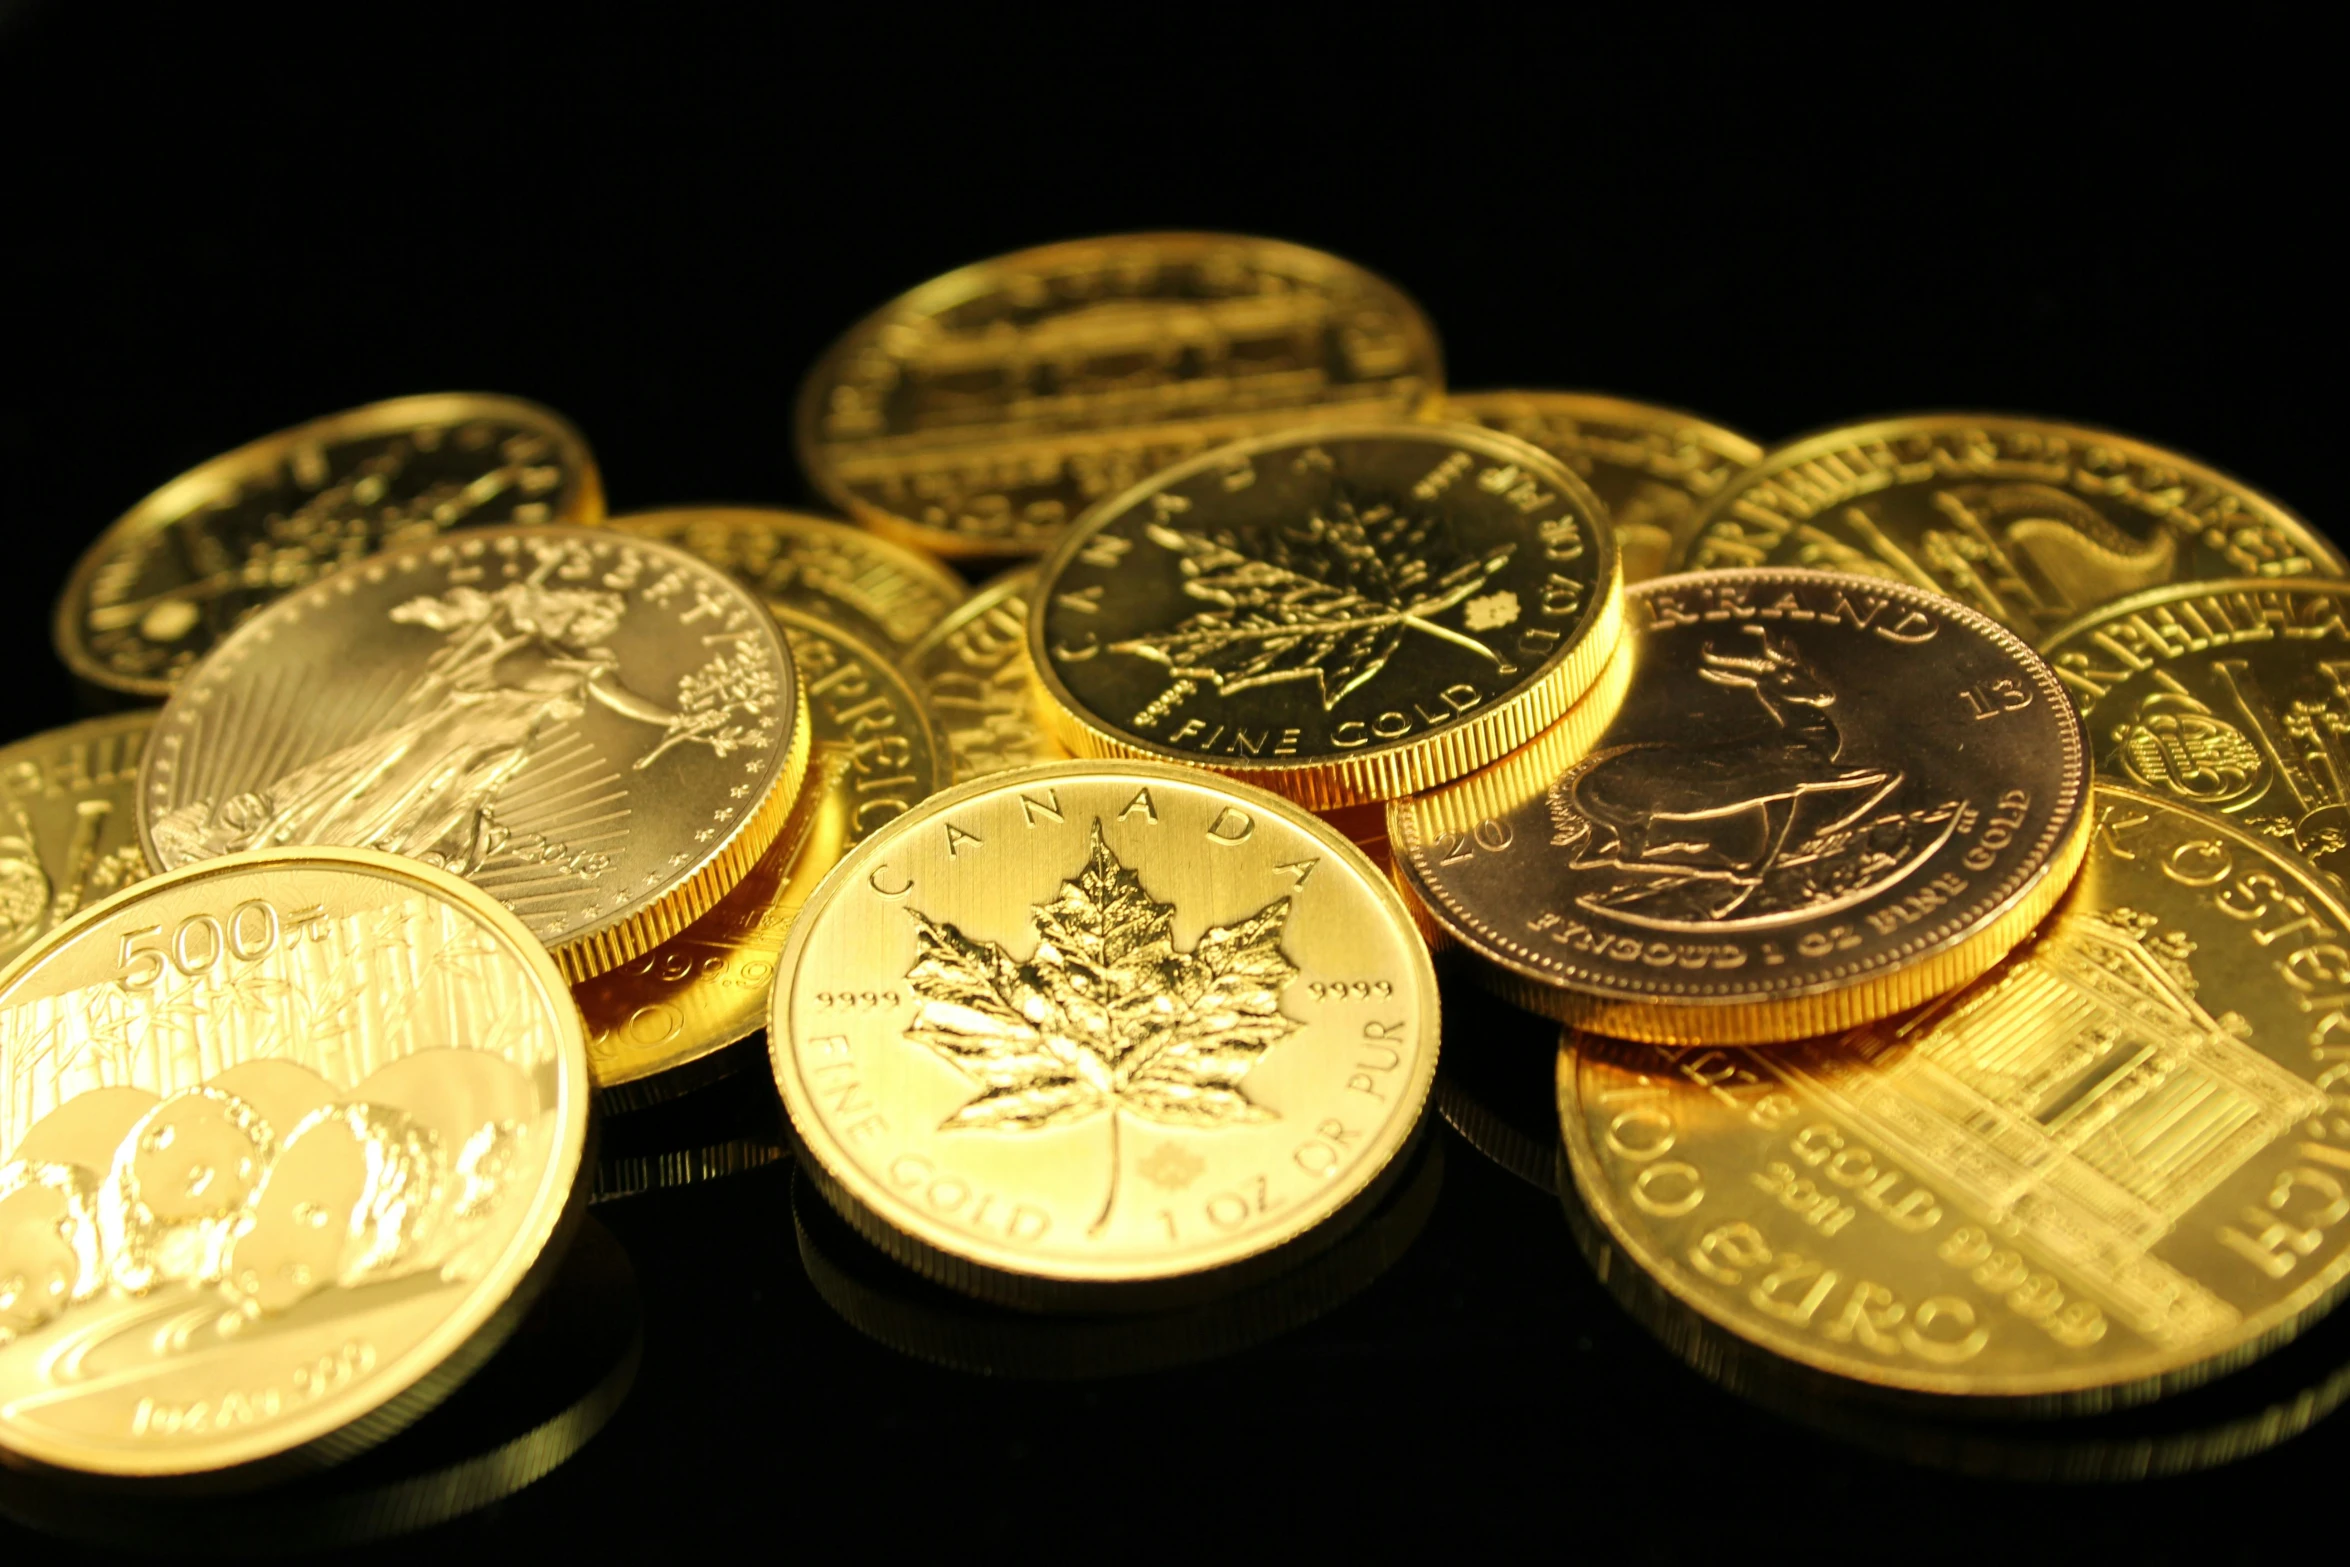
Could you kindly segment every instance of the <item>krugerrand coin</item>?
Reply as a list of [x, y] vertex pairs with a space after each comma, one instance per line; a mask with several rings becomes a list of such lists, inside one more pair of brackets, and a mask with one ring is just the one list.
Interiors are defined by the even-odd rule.
[[2171, 585], [2113, 603], [2050, 634], [2042, 649], [2084, 715], [2097, 776], [2236, 819], [2249, 830], [2300, 853], [2333, 879], [2337, 893], [2350, 884], [2350, 630], [2350, 585], [2334, 580], [2244, 580]]
[[920, 689], [933, 727], [945, 743], [952, 760], [954, 783], [1022, 766], [1068, 759], [1070, 752], [1048, 733], [1037, 712], [1037, 692], [1027, 642], [1027, 622], [1035, 578], [1034, 568], [1022, 566], [979, 585], [967, 601], [945, 617], [903, 659]]
[[633, 1087], [641, 1098], [661, 1079], [680, 1089], [702, 1078], [690, 1068], [764, 1027], [776, 964], [790, 925], [820, 880], [852, 847], [944, 786], [944, 762], [913, 688], [884, 653], [821, 621], [778, 608], [808, 704], [811, 758], [799, 800], [767, 856], [708, 912], [657, 947], [578, 986], [575, 993], [588, 1025], [590, 1065], [611, 1109], [614, 1091]]
[[55, 644], [76, 675], [111, 690], [147, 697], [166, 697], [180, 677], [246, 617], [278, 597], [369, 554], [470, 523], [593, 523], [604, 514], [601, 482], [584, 440], [564, 418], [531, 402], [486, 394], [452, 393], [396, 398], [316, 419], [213, 458], [155, 490], [110, 526], [80, 560], [55, 610]]
[[13, 1460], [118, 1477], [229, 1471], [260, 1480], [287, 1464], [335, 1462], [381, 1440], [447, 1395], [510, 1331], [556, 1259], [578, 1204], [591, 1092], [578, 1016], [544, 947], [496, 902], [448, 873], [370, 850], [304, 849], [233, 855], [156, 877], [79, 914], [0, 974], [0, 1057], [12, 1089], [0, 1103], [0, 1411], [0, 1445]]
[[1436, 336], [1417, 307], [1391, 284], [1338, 257], [1280, 241], [1216, 234], [1149, 232], [1049, 245], [969, 265], [901, 295], [852, 328], [811, 371], [798, 396], [797, 437], [801, 462], [818, 489], [857, 522], [943, 555], [963, 557], [1039, 554], [1091, 503], [1124, 490], [1165, 465], [1240, 437], [1324, 419], [1399, 419], [1420, 416], [1442, 392]]
[[634, 513], [609, 521], [616, 529], [676, 545], [730, 574], [774, 608], [793, 610], [832, 623], [894, 656], [903, 656], [967, 598], [969, 591], [959, 577], [932, 557], [860, 528], [784, 510], [740, 507], [692, 507]]
[[1873, 579], [1785, 569], [1675, 575], [1629, 590], [1629, 686], [1612, 718], [1576, 759], [1516, 758], [1390, 809], [1398, 873], [1429, 919], [1473, 955], [1472, 973], [1524, 1005], [1601, 1032], [1667, 1044], [1775, 1042], [1857, 1024], [1921, 1003], [1974, 977], [2031, 930], [2073, 878], [2086, 844], [2089, 768], [2078, 718], [2049, 668], [2011, 633], [1946, 596]]
[[301, 844], [340, 844], [398, 852], [462, 875], [512, 908], [575, 981], [609, 968], [681, 930], [739, 880], [770, 846], [797, 790], [808, 750], [804, 695], [773, 615], [735, 581], [677, 548], [602, 529], [512, 527], [456, 533], [384, 553], [287, 596], [237, 629], [182, 685], [155, 725], [140, 780], [141, 835], [150, 863], [168, 869], [230, 851]]
[[1560, 391], [1488, 391], [1448, 394], [1440, 411], [1445, 419], [1480, 424], [1523, 439], [1554, 456], [1585, 480], [1605, 507], [1616, 537], [1627, 584], [1672, 571], [1674, 558], [1693, 535], [1702, 509], [1733, 477], [1759, 459], [1763, 449], [1748, 438], [1677, 410], [1595, 393]]
[[1762, 1387], [1808, 1369], [1859, 1388], [1960, 1396], [2016, 1411], [2113, 1407], [2214, 1376], [2276, 1346], [2333, 1303], [2350, 1262], [2350, 1125], [2333, 1090], [2350, 1015], [2350, 908], [2302, 863], [2231, 821], [2100, 782], [2087, 869], [2040, 933], [1972, 985], [1911, 1014], [1772, 1051], [1671, 1052], [1571, 1035], [1558, 1057], [1560, 1111], [1574, 1181], [1608, 1260], [1603, 1274], [1657, 1327], [1730, 1377]]
[[1235, 444], [1169, 469], [1087, 513], [1043, 566], [1029, 634], [1047, 725], [1080, 754], [1158, 758], [1216, 769], [1320, 809], [1398, 796], [1452, 779], [1519, 746], [1560, 717], [1592, 684], [1620, 634], [1622, 588], [1613, 537], [1589, 488], [1538, 448], [1470, 425], [1308, 428]]
[[1127, 1310], [1215, 1292], [1325, 1245], [1359, 1214], [1417, 1128], [1433, 1074], [1439, 1033], [1435, 977], [1396, 893], [1339, 833], [1275, 797], [1197, 771], [1156, 764], [1068, 762], [959, 786], [875, 832], [820, 885], [786, 943], [768, 1036], [775, 1074], [810, 1176], [866, 1238], [937, 1281], [1015, 1306]]
[[1879, 420], [1830, 430], [1774, 448], [1711, 501], [1681, 559], [1686, 569], [1793, 565], [1876, 576], [1952, 595], [2030, 640], [2108, 601], [2171, 582], [2243, 577], [2340, 576], [2343, 557], [2321, 534], [2278, 503], [2200, 462], [2123, 435], [2008, 415], [1934, 414]]
[[86, 721], [0, 747], [0, 965], [22, 954], [42, 935], [83, 908], [144, 877], [147, 871], [136, 833], [136, 784], [141, 757], [155, 714], [144, 710]]

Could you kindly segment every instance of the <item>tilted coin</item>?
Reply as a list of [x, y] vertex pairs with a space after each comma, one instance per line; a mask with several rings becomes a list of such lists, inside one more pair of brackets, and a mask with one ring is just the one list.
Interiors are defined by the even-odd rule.
[[1440, 416], [1502, 431], [1547, 451], [1584, 479], [1605, 506], [1617, 540], [1627, 584], [1666, 573], [1695, 532], [1702, 510], [1734, 476], [1760, 459], [1763, 449], [1746, 437], [1677, 410], [1601, 394], [1563, 391], [1487, 391], [1446, 395]]
[[2297, 851], [2333, 879], [2338, 891], [2350, 886], [2350, 624], [2350, 584], [2315, 579], [2286, 582], [2247, 580], [2177, 584], [2121, 600], [2051, 633], [2042, 649], [2084, 715], [2097, 775], [2204, 810], [2224, 813], [2263, 836]]
[[691, 507], [634, 513], [610, 519], [610, 527], [675, 545], [730, 574], [773, 607], [792, 609], [834, 624], [896, 656], [903, 656], [967, 598], [969, 591], [961, 579], [934, 558], [863, 529], [798, 513], [767, 508]]
[[1276, 798], [1187, 768], [1071, 762], [960, 786], [881, 829], [828, 876], [793, 927], [776, 988], [768, 1041], [777, 1080], [812, 1178], [869, 1240], [945, 1284], [1023, 1305], [1138, 1303], [1142, 1285], [1227, 1286], [1237, 1264], [1285, 1249], [1368, 1193], [1415, 1132], [1434, 1072], [1438, 1026], [1435, 978], [1397, 895], [1338, 833]]
[[1301, 429], [1233, 445], [1169, 469], [1089, 512], [1044, 564], [1029, 633], [1048, 726], [1078, 753], [1159, 758], [1213, 768], [1319, 808], [1391, 798], [1454, 778], [1528, 741], [1585, 693], [1612, 652], [1620, 630], [1622, 590], [1613, 537], [1589, 488], [1534, 446], [1472, 426], [1422, 424]]
[[145, 710], [86, 721], [0, 747], [0, 965], [20, 955], [47, 931], [148, 873], [137, 835], [136, 788], [140, 760], [155, 714]]
[[1920, 1003], [1974, 977], [2031, 930], [2072, 879], [2086, 842], [2089, 768], [2078, 718], [2049, 668], [2011, 633], [1944, 595], [1871, 579], [1785, 569], [1661, 577], [1628, 592], [1632, 668], [1620, 708], [1575, 761], [1532, 752], [1390, 809], [1399, 874], [1433, 922], [1477, 958], [1473, 972], [1523, 1004], [1596, 1031], [1664, 1043], [1764, 1043], [1856, 1024]]
[[2033, 1398], [2102, 1407], [2216, 1375], [2275, 1345], [2331, 1304], [2350, 1266], [2350, 1121], [2335, 1090], [2350, 1026], [2350, 912], [2332, 886], [2236, 823], [2100, 782], [2093, 845], [2079, 882], [2038, 936], [1972, 985], [1911, 1015], [1773, 1051], [1671, 1052], [1575, 1037], [1559, 1056], [1559, 1100], [1575, 1185], [1615, 1250], [1610, 1280], [1725, 1334], [1714, 1364], [1759, 1345], [1766, 1365], [1802, 1367], [1875, 1387], [1989, 1400]]
[[1318, 420], [1412, 418], [1441, 393], [1440, 353], [1426, 317], [1393, 285], [1336, 256], [1279, 241], [1218, 234], [1148, 232], [1044, 246], [973, 264], [914, 288], [853, 327], [811, 371], [798, 396], [797, 441], [802, 466], [830, 501], [861, 523], [946, 556], [1030, 555], [1046, 550], [1081, 511], [1175, 461], [1240, 437]]
[[2340, 576], [2344, 559], [2323, 536], [2286, 508], [2221, 472], [2152, 444], [2109, 432], [2005, 415], [1937, 414], [1881, 420], [1831, 430], [1772, 449], [1710, 503], [1681, 562], [1688, 569], [1794, 565], [1877, 576], [1952, 595], [2030, 640], [2108, 601], [2175, 581], [2244, 577]]
[[779, 954], [792, 922], [824, 876], [858, 843], [945, 786], [944, 761], [912, 687], [885, 654], [820, 620], [778, 609], [807, 697], [811, 758], [799, 799], [770, 853], [708, 912], [659, 946], [578, 986], [575, 993], [588, 1025], [590, 1064], [600, 1088], [609, 1090], [678, 1072], [764, 1027]]
[[57, 606], [54, 635], [59, 653], [78, 676], [112, 690], [160, 698], [218, 641], [262, 605], [375, 551], [466, 524], [595, 522], [604, 513], [600, 479], [585, 442], [566, 420], [546, 408], [511, 397], [454, 393], [399, 398], [337, 413], [274, 434], [207, 461], [152, 492], [108, 528], [81, 558]]
[[462, 875], [512, 908], [575, 981], [609, 968], [682, 929], [743, 877], [769, 847], [794, 797], [808, 755], [804, 693], [772, 614], [735, 581], [677, 548], [601, 529], [511, 527], [468, 531], [387, 552], [286, 597], [241, 626], [185, 681], [155, 725], [140, 781], [140, 829], [150, 863], [168, 869], [239, 849], [334, 843], [399, 852]]
[[367, 850], [303, 849], [232, 856], [156, 877], [76, 916], [0, 975], [0, 1059], [12, 1088], [0, 1108], [0, 1407], [0, 1448], [43, 1465], [122, 1476], [211, 1472], [300, 1451], [335, 1460], [382, 1439], [446, 1396], [510, 1331], [553, 1261], [552, 1243], [577, 1206], [591, 1092], [578, 1016], [544, 947], [496, 902], [444, 872]]
[[1044, 727], [1038, 713], [1036, 687], [1027, 642], [1027, 624], [1036, 575], [1032, 567], [1020, 567], [985, 582], [904, 656], [904, 664], [920, 688], [933, 726], [948, 748], [955, 783], [1022, 766], [1068, 759], [1070, 754]]

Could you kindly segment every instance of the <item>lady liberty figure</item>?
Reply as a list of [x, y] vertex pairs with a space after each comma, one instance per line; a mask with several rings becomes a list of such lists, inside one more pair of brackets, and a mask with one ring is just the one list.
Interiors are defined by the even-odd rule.
[[550, 732], [584, 714], [592, 701], [626, 717], [677, 732], [681, 716], [628, 690], [619, 680], [619, 660], [603, 643], [620, 624], [626, 606], [621, 594], [596, 588], [546, 585], [551, 558], [529, 577], [488, 592], [464, 585], [393, 608], [392, 621], [442, 632], [447, 638], [377, 732], [248, 792], [176, 806], [157, 822], [153, 837], [169, 862], [180, 863], [246, 849], [292, 844], [356, 846], [401, 854], [468, 876], [499, 850], [507, 836], [494, 817], [495, 800]]

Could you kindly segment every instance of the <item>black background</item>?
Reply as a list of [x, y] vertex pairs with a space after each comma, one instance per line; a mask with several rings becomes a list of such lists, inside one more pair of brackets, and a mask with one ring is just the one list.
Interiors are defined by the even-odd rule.
[[[574, 12], [363, 6], [271, 17], [77, 3], [0, 7], [0, 503], [6, 732], [28, 733], [75, 716], [47, 631], [54, 591], [89, 536], [151, 487], [209, 454], [312, 415], [403, 392], [480, 387], [548, 401], [588, 432], [616, 510], [699, 500], [806, 503], [788, 443], [789, 401], [801, 371], [845, 324], [899, 289], [961, 262], [1048, 239], [1149, 226], [1271, 232], [1357, 258], [1414, 292], [1442, 331], [1453, 385], [1588, 386], [1685, 406], [1766, 440], [1863, 414], [1980, 405], [2118, 427], [2200, 455], [2338, 530], [2339, 258], [2320, 243], [2340, 202], [2318, 45], [2248, 11], [2231, 37], [1968, 11], [1905, 33], [1654, 8], [1601, 21], [1454, 5], [1406, 11], [984, 8], [953, 24], [883, 5], [729, 12], [649, 6], [607, 29]], [[1556, 1203], [1453, 1142], [1436, 1215], [1417, 1247], [1359, 1299], [1273, 1343], [1195, 1370], [1061, 1386], [935, 1371], [862, 1339], [816, 1299], [798, 1263], [783, 1168], [603, 1209], [641, 1272], [650, 1332], [643, 1378], [611, 1429], [551, 1479], [432, 1538], [430, 1547], [679, 1558], [725, 1549], [953, 1554], [981, 1544], [1049, 1554], [1346, 1557], [1421, 1540], [1607, 1558], [2021, 1556], [2115, 1549], [2153, 1560], [2272, 1552], [2333, 1493], [2350, 1426], [2325, 1427], [2262, 1458], [2162, 1486], [2065, 1488], [1949, 1479], [1759, 1413], [1696, 1378], [1617, 1311], [1574, 1253]], [[1446, 1048], [1548, 1048], [1535, 1026]]]

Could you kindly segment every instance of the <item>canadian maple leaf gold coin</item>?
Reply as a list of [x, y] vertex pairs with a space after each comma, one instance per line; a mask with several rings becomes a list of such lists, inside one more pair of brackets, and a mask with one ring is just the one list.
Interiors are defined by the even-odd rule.
[[113, 1476], [164, 1476], [247, 1468], [299, 1453], [310, 1463], [340, 1459], [390, 1434], [447, 1394], [498, 1345], [540, 1285], [578, 1199], [591, 1091], [578, 1015], [544, 946], [496, 901], [441, 870], [367, 850], [304, 849], [231, 855], [151, 878], [73, 917], [0, 974], [0, 1063], [12, 1088], [0, 1107], [0, 1446], [12, 1460]]
[[148, 698], [164, 698], [191, 667], [247, 617], [277, 598], [380, 549], [468, 525], [594, 523], [604, 515], [601, 481], [587, 445], [572, 424], [547, 408], [519, 399], [472, 392], [399, 397], [315, 419], [211, 459], [156, 489], [107, 528], [79, 561], [59, 601], [53, 622], [57, 651], [78, 677], [110, 690]]
[[1392, 798], [1453, 779], [1531, 740], [1589, 690], [1620, 635], [1622, 586], [1613, 533], [1589, 487], [1537, 447], [1471, 425], [1310, 427], [1234, 444], [1164, 471], [1087, 513], [1041, 568], [1028, 639], [1048, 726], [1079, 754], [1175, 760], [1220, 771], [1320, 809]]
[[669, 1096], [706, 1079], [696, 1069], [764, 1026], [778, 959], [791, 924], [825, 874], [862, 840], [945, 786], [944, 759], [913, 688], [883, 652], [820, 619], [775, 608], [807, 695], [811, 756], [799, 795], [767, 855], [711, 909], [667, 941], [574, 988], [588, 1028], [590, 1063], [607, 1109]]
[[951, 557], [1034, 555], [1047, 549], [1085, 508], [1171, 463], [1237, 438], [1316, 421], [1414, 418], [1429, 410], [1442, 387], [1436, 335], [1417, 306], [1392, 284], [1337, 256], [1276, 240], [1207, 233], [1140, 233], [1046, 245], [972, 264], [914, 288], [852, 327], [811, 370], [799, 393], [796, 434], [800, 462], [818, 489], [852, 519], [902, 542]]
[[2177, 582], [2246, 577], [2340, 577], [2344, 558], [2324, 536], [2280, 503], [2195, 459], [2113, 432], [2009, 415], [1957, 413], [1908, 416], [1839, 427], [1775, 447], [1715, 495], [1680, 557], [1680, 569], [1802, 567], [1874, 576], [1952, 595], [2035, 644], [2055, 628], [2112, 600]]
[[1738, 1385], [1794, 1392], [1826, 1375], [1848, 1389], [2103, 1409], [2216, 1376], [2279, 1344], [2332, 1305], [2350, 1272], [2350, 1125], [2333, 1086], [2350, 1006], [2350, 911], [2335, 887], [2282, 848], [2222, 817], [2100, 781], [2087, 868], [2037, 935], [1971, 984], [1910, 1014], [1768, 1051], [1670, 1051], [1571, 1033], [1556, 1062], [1559, 1111], [1587, 1245], [1613, 1255], [1602, 1272], [1651, 1325]]
[[1035, 583], [1035, 567], [1022, 565], [978, 585], [967, 600], [942, 619], [904, 657], [903, 663], [920, 688], [933, 727], [947, 747], [956, 784], [1023, 766], [1069, 759], [1069, 750], [1054, 738], [1038, 711], [1037, 689], [1027, 645], [1027, 626]]
[[1687, 413], [1628, 399], [1588, 392], [1536, 390], [1449, 392], [1439, 410], [1442, 419], [1480, 424], [1529, 442], [1561, 461], [1586, 482], [1604, 505], [1616, 537], [1627, 584], [1667, 573], [1696, 530], [1705, 507], [1731, 479], [1762, 457], [1762, 447], [1748, 438]]
[[773, 608], [815, 616], [901, 658], [970, 595], [962, 579], [930, 555], [865, 530], [834, 521], [778, 509], [742, 507], [685, 507], [633, 513], [609, 519], [608, 527], [676, 545], [733, 576]]
[[241, 626], [186, 679], [158, 719], [142, 763], [139, 828], [149, 862], [164, 869], [247, 849], [331, 843], [402, 853], [465, 877], [512, 908], [576, 981], [601, 972], [678, 932], [742, 878], [769, 848], [795, 796], [807, 759], [806, 697], [773, 614], [735, 580], [680, 549], [607, 529], [512, 527], [458, 532], [382, 553], [280, 600]]
[[155, 716], [149, 709], [89, 720], [0, 747], [0, 965], [12, 960], [80, 910], [143, 878], [149, 872], [137, 835], [136, 788], [142, 753]]
[[842, 1215], [877, 1244], [942, 1283], [1019, 1306], [1128, 1305], [1218, 1288], [1332, 1239], [1355, 1216], [1416, 1131], [1435, 1069], [1438, 1015], [1433, 971], [1397, 894], [1337, 831], [1274, 797], [1194, 770], [1154, 764], [1069, 762], [962, 785], [879, 830], [824, 881], [791, 931], [768, 1036], [775, 1075], [811, 1174]]
[[2251, 579], [2175, 584], [2117, 601], [2048, 634], [2042, 650], [2084, 716], [2097, 777], [2224, 815], [2310, 861], [2342, 890], [2350, 889], [2350, 603], [2350, 583], [2318, 579]]
[[1792, 569], [1657, 578], [1629, 590], [1626, 686], [1612, 710], [1455, 783], [1393, 804], [1388, 816], [1398, 875], [1430, 924], [1467, 950], [1472, 975], [1525, 1005], [1600, 1032], [1669, 1044], [1777, 1042], [1859, 1023], [1920, 1003], [1972, 978], [2027, 934], [2063, 892], [2085, 852], [2089, 766], [2079, 721], [2053, 672], [2009, 631], [1941, 594], [1875, 580]]

